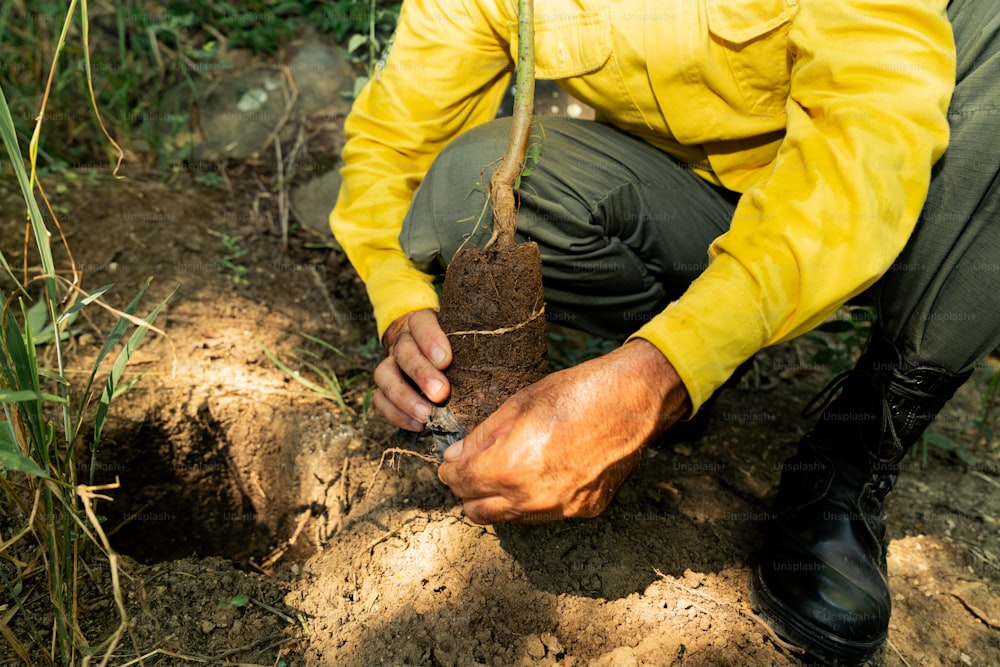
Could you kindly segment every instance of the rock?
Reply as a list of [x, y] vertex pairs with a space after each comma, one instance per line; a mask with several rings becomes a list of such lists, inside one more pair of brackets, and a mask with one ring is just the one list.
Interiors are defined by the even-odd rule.
[[338, 48], [329, 46], [314, 37], [308, 39], [299, 49], [289, 64], [289, 68], [298, 90], [297, 113], [301, 116], [308, 116], [322, 109], [345, 115], [350, 109], [350, 99], [342, 93], [352, 90], [355, 73], [351, 66], [343, 57]]
[[247, 71], [221, 81], [207, 94], [202, 104], [200, 125], [204, 136], [204, 141], [193, 146], [196, 159], [232, 158], [244, 159], [267, 147], [265, 143], [286, 112], [286, 102], [280, 70], [259, 68]]
[[337, 199], [341, 180], [339, 169], [335, 169], [321, 175], [294, 189], [291, 194], [291, 208], [294, 218], [303, 226], [320, 234], [325, 237], [330, 237], [329, 215]]
[[[174, 151], [191, 156], [194, 160], [245, 159], [264, 149], [270, 149], [265, 143], [288, 113], [290, 119], [303, 119], [322, 110], [325, 115], [342, 116], [349, 111], [351, 102], [343, 93], [352, 89], [355, 74], [336, 46], [311, 36], [303, 42], [290, 62], [283, 66], [293, 80], [297, 95], [294, 105], [288, 109], [291, 91], [280, 62], [244, 62], [230, 70], [220, 70], [219, 78], [201, 92], [197, 105], [200, 111], [196, 128], [187, 123], [187, 113], [193, 101], [186, 85], [171, 92], [164, 106], [169, 112], [149, 115], [149, 128], [169, 137]], [[280, 136], [286, 141], [291, 135], [291, 128], [286, 126], [288, 132]]]

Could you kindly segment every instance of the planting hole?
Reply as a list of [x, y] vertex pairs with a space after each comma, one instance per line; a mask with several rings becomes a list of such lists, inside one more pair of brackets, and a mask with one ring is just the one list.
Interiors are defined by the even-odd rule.
[[[148, 420], [108, 434], [99, 454], [95, 474], [95, 483], [107, 483], [119, 479], [122, 487], [109, 492], [114, 502], [99, 504], [98, 511], [107, 518], [104, 526], [115, 549], [143, 563], [153, 563], [192, 556], [220, 556], [240, 562], [266, 554], [276, 541], [264, 518], [262, 508], [254, 506], [239, 477], [231, 455], [232, 444], [227, 440], [224, 430], [205, 412], [198, 417], [170, 430], [164, 424]], [[87, 481], [89, 456], [81, 456], [80, 482]]]

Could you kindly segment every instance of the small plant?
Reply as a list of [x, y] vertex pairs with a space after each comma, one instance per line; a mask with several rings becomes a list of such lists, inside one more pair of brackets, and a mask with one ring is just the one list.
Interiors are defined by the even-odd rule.
[[[973, 377], [973, 381], [979, 401], [978, 410], [971, 416], [948, 421], [940, 425], [932, 425], [924, 434], [921, 440], [921, 456], [925, 465], [930, 445], [945, 452], [950, 452], [964, 463], [973, 466], [987, 459], [994, 459], [1000, 455], [1000, 443], [998, 439], [997, 423], [1000, 418], [1000, 399], [997, 389], [1000, 384], [1000, 364], [994, 355], [978, 367]], [[963, 413], [956, 413], [960, 418]]]
[[[64, 345], [76, 316], [88, 305], [98, 304], [110, 285], [89, 294], [57, 272], [49, 239], [51, 235], [37, 201], [48, 201], [36, 177], [42, 121], [57, 62], [77, 4], [73, 1], [66, 12], [29, 148], [26, 168], [4, 86], [0, 84], [0, 135], [27, 213], [28, 230], [41, 271], [30, 279], [27, 265], [19, 278], [1, 253], [0, 264], [15, 286], [0, 310], [0, 409], [0, 483], [9, 509], [25, 518], [20, 530], [0, 544], [0, 552], [9, 562], [18, 563], [16, 578], [0, 576], [0, 583], [11, 608], [0, 627], [13, 652], [27, 664], [34, 664], [26, 645], [7, 628], [14, 613], [22, 616], [39, 654], [68, 665], [86, 662], [103, 653], [102, 665], [107, 663], [128, 624], [118, 580], [117, 557], [109, 545], [93, 506], [107, 488], [77, 484], [77, 452], [91, 423], [91, 474], [111, 400], [122, 391], [125, 366], [166, 302], [162, 302], [143, 320], [134, 315], [145, 288], [120, 312], [83, 384], [67, 371]], [[108, 559], [119, 626], [108, 638], [93, 646], [78, 622], [78, 599], [81, 564], [95, 549]], [[98, 384], [98, 374], [132, 325], [138, 326], [118, 352], [106, 380]], [[37, 548], [40, 553], [27, 558], [14, 556], [13, 548]], [[36, 587], [24, 583], [34, 579], [44, 581], [48, 593], [39, 597]], [[49, 220], [62, 236], [56, 212], [49, 207]], [[33, 610], [41, 598], [50, 606], [37, 615]], [[85, 3], [80, 8], [84, 25], [87, 21]], [[0, 29], [4, 24], [5, 9], [0, 15]], [[92, 410], [93, 399], [99, 394], [96, 409]]]
[[194, 177], [195, 182], [205, 187], [213, 189], [224, 189], [226, 181], [224, 177], [217, 172], [213, 171], [206, 171], [208, 172], [201, 173]]
[[220, 608], [230, 607], [234, 607], [238, 608], [247, 606], [249, 604], [250, 600], [249, 596], [245, 594], [238, 594], [220, 603]]
[[248, 255], [248, 250], [240, 245], [238, 238], [226, 235], [222, 235], [221, 240], [222, 244], [227, 252], [220, 260], [222, 266], [231, 272], [234, 285], [238, 287], [245, 287], [250, 284], [246, 277], [248, 270], [246, 266], [236, 261]]
[[982, 445], [989, 455], [1000, 455], [1000, 439], [998, 439], [997, 424], [1000, 419], [1000, 393], [997, 388], [1000, 384], [1000, 364], [995, 357], [993, 363], [987, 365], [985, 375], [985, 386], [981, 402], [980, 414], [977, 418], [977, 435], [976, 442]]
[[853, 367], [854, 363], [860, 355], [869, 337], [874, 319], [874, 314], [870, 308], [862, 307], [852, 307], [839, 311], [839, 317], [820, 325], [804, 337], [819, 344], [822, 348], [813, 355], [812, 363], [830, 366], [834, 373], [839, 373]]
[[[386, 6], [381, 5], [375, 0], [371, 0], [368, 9], [366, 24], [367, 30], [361, 29], [365, 24], [350, 24], [352, 33], [347, 41], [346, 51], [351, 61], [364, 66], [366, 74], [356, 77], [353, 90], [345, 94], [352, 98], [356, 98], [370, 78], [377, 76], [381, 62], [380, 57], [387, 56], [392, 43], [392, 34], [398, 19], [400, 3], [393, 3]], [[341, 5], [357, 4], [341, 2]], [[353, 16], [352, 12], [342, 16]]]

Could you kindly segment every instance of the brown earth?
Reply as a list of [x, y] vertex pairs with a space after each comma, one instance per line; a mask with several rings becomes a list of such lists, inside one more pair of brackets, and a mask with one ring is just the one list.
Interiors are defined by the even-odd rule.
[[[122, 306], [149, 275], [155, 279], [143, 309], [177, 289], [160, 321], [168, 337], [151, 336], [133, 359], [131, 374], [144, 377], [112, 407], [113, 419], [97, 458], [97, 482], [121, 480], [112, 502], [99, 505], [115, 548], [126, 555], [123, 584], [132, 625], [111, 664], [177, 665], [198, 660], [203, 664], [316, 665], [798, 665], [797, 655], [771, 638], [749, 608], [746, 577], [783, 461], [809, 423], [798, 416], [802, 407], [833, 373], [808, 361], [814, 349], [802, 341], [763, 352], [739, 385], [722, 393], [702, 434], [663, 443], [651, 451], [605, 513], [596, 519], [533, 527], [472, 525], [429, 463], [407, 456], [378, 470], [383, 450], [398, 445], [393, 429], [363, 411], [371, 373], [380, 356], [362, 285], [332, 241], [293, 232], [287, 251], [271, 218], [255, 212], [255, 175], [249, 170], [229, 174], [233, 192], [207, 189], [185, 175], [169, 187], [150, 179], [64, 178], [55, 199], [86, 289], [116, 282], [107, 300]], [[882, 665], [988, 665], [1000, 663], [1000, 556], [996, 540], [1000, 503], [1000, 461], [970, 441], [985, 371], [959, 393], [935, 428], [980, 454], [973, 465], [936, 447], [911, 458], [890, 503], [890, 581], [896, 599], [888, 646], [877, 658]], [[94, 641], [115, 626], [106, 559], [91, 557], [78, 606]], [[344, 407], [307, 391], [267, 357], [266, 349], [315, 380], [301, 360], [309, 360], [346, 383]], [[71, 365], [82, 370], [95, 355], [110, 318], [90, 308], [70, 345]], [[6, 257], [20, 256], [21, 211], [13, 195], [3, 195], [0, 240]], [[30, 643], [25, 617], [0, 605], [15, 635]], [[23, 517], [3, 505], [0, 526], [4, 540]], [[40, 609], [44, 583], [29, 580], [27, 598]], [[1, 643], [0, 664], [22, 663]], [[250, 596], [244, 607], [223, 604], [239, 594]], [[331, 352], [302, 334], [325, 340], [343, 353]], [[47, 618], [33, 618], [44, 639]], [[33, 644], [33, 664], [46, 664]]]

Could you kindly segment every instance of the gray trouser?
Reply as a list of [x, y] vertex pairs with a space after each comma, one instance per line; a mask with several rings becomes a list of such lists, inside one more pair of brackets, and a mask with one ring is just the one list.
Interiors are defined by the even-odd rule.
[[[610, 338], [625, 338], [679, 295], [707, 265], [707, 247], [728, 228], [739, 195], [710, 185], [665, 153], [608, 125], [547, 117], [537, 122], [532, 138], [541, 144], [541, 158], [520, 185], [519, 237], [539, 243], [549, 319]], [[1000, 342], [1000, 69], [1000, 14], [995, 3], [982, 0], [952, 0], [949, 9], [958, 48], [958, 81], [949, 113], [952, 137], [947, 153], [934, 169], [929, 195], [916, 230], [898, 260], [874, 289], [880, 328], [891, 342], [950, 372], [965, 371]], [[481, 246], [489, 238], [493, 212], [483, 209], [483, 194], [474, 192], [481, 172], [485, 184], [492, 170], [483, 167], [504, 152], [510, 119], [501, 119], [465, 133], [441, 152], [416, 194], [399, 238], [406, 253], [424, 270], [437, 274], [462, 246]]]

